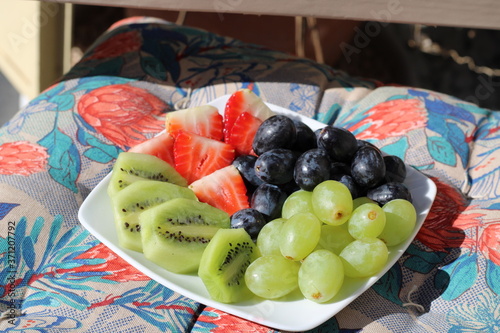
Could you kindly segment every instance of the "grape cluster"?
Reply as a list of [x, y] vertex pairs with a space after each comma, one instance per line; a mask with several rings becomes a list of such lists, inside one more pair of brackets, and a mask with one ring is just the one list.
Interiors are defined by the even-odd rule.
[[284, 203], [281, 217], [266, 223], [259, 232], [256, 243], [261, 255], [248, 268], [245, 273], [245, 280], [248, 287], [254, 294], [267, 299], [275, 299], [285, 296], [297, 287], [308, 300], [320, 303], [327, 302], [337, 295], [346, 278], [367, 278], [378, 274], [387, 264], [390, 247], [399, 244], [408, 239], [415, 227], [417, 218], [415, 209], [411, 202], [404, 199], [393, 199], [382, 206], [367, 197], [360, 197], [353, 200], [348, 188], [343, 184], [334, 180], [326, 180], [319, 184], [311, 191], [299, 190], [291, 194]]
[[276, 115], [263, 122], [255, 136], [253, 148], [257, 156], [247, 155], [238, 157], [234, 163], [244, 178], [251, 198], [251, 208], [235, 213], [231, 219], [232, 227], [245, 228], [255, 241], [261, 255], [245, 271], [245, 283], [255, 295], [268, 299], [281, 298], [298, 287], [304, 297], [318, 303], [327, 302], [339, 292], [346, 278], [365, 278], [375, 275], [386, 265], [390, 247], [401, 243], [409, 237], [416, 224], [416, 212], [411, 200], [410, 192], [404, 184], [406, 173], [405, 164], [397, 156], [383, 156], [379, 149], [365, 141], [358, 140], [347, 130], [332, 126], [327, 126], [314, 132], [302, 123], [282, 115]]
[[237, 157], [233, 163], [241, 174], [247, 186], [251, 209], [237, 214], [232, 219], [233, 227], [244, 227], [255, 240], [260, 229], [254, 226], [263, 226], [262, 220], [270, 221], [281, 216], [283, 205], [288, 196], [298, 190], [311, 191], [319, 184], [327, 180], [335, 180], [345, 185], [350, 191], [352, 198], [367, 197], [381, 205], [398, 198], [411, 201], [411, 194], [403, 182], [406, 176], [405, 163], [398, 156], [384, 156], [378, 148], [366, 141], [356, 139], [351, 132], [343, 128], [328, 125], [315, 132], [300, 120], [279, 114], [269, 118], [263, 122], [256, 132], [253, 143], [253, 150], [256, 155], [242, 155]]

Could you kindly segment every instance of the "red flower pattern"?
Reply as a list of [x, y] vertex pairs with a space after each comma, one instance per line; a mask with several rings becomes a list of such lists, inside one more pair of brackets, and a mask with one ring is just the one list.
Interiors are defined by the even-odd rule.
[[87, 272], [105, 272], [109, 274], [102, 277], [105, 279], [119, 282], [136, 281], [146, 281], [151, 279], [129, 264], [103, 244], [102, 243], [95, 246], [78, 256], [74, 259], [104, 259], [103, 263], [95, 265], [84, 265], [69, 269], [61, 269], [57, 270], [57, 274]]
[[470, 247], [475, 247], [475, 241], [466, 237], [465, 229], [481, 226], [481, 218], [484, 214], [474, 213], [473, 211], [476, 207], [468, 205], [465, 199], [460, 192], [453, 187], [442, 182], [436, 178], [432, 178], [437, 187], [437, 192], [435, 200], [427, 217], [416, 238], [431, 249], [438, 251], [447, 252], [449, 248]]
[[142, 40], [140, 34], [136, 31], [130, 31], [122, 33], [113, 36], [100, 44], [94, 49], [92, 54], [86, 59], [88, 60], [95, 59], [112, 58], [118, 57], [125, 53], [137, 51], [141, 48], [142, 44]]
[[46, 148], [39, 145], [23, 141], [18, 141], [14, 142], [10, 142], [0, 145], [0, 174], [9, 175], [14, 175], [14, 174], [27, 176], [44, 170], [47, 163], [48, 155]]
[[485, 256], [487, 258], [500, 267], [500, 223], [494, 223], [496, 224], [491, 224], [486, 227], [483, 231], [479, 243], [479, 247], [481, 251]]
[[144, 89], [125, 84], [117, 84], [98, 88], [82, 96], [78, 104], [78, 112], [86, 122], [92, 126], [105, 137], [123, 149], [133, 146], [147, 139], [144, 133], [157, 133], [164, 129], [164, 120], [158, 118], [166, 108], [166, 104], [158, 98]]
[[349, 128], [352, 133], [359, 129], [363, 131], [355, 135], [359, 139], [365, 139], [380, 140], [385, 138], [405, 135], [411, 130], [425, 127], [427, 122], [427, 115], [425, 107], [421, 101], [416, 99], [397, 99], [383, 102], [366, 111], [366, 117]]

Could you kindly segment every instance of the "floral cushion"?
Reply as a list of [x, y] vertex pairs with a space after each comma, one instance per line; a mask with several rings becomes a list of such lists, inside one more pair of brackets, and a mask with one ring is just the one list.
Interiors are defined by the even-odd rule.
[[117, 154], [162, 131], [166, 113], [181, 105], [190, 106], [200, 105], [241, 88], [250, 88], [268, 102], [282, 106], [319, 121], [347, 128], [359, 138], [369, 140], [386, 152], [401, 157], [410, 165], [432, 179], [437, 185], [437, 196], [428, 217], [416, 238], [398, 262], [377, 283], [338, 314], [313, 331], [346, 332], [362, 330], [368, 332], [462, 332], [467, 331], [498, 332], [500, 317], [500, 185], [500, 114], [439, 93], [411, 88], [383, 86], [379, 82], [351, 77], [328, 66], [192, 28], [182, 27], [152, 18], [132, 18], [116, 24], [100, 37], [80, 61], [58, 82], [34, 99], [0, 130], [0, 290], [1, 330], [29, 332], [233, 332], [273, 332], [273, 328], [261, 326], [199, 303], [164, 287], [135, 269], [101, 243], [80, 224], [77, 215], [81, 203], [110, 170]]

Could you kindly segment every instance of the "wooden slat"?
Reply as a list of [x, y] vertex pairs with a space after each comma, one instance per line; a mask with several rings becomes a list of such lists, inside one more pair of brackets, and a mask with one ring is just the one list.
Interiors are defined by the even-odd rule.
[[458, 27], [485, 28], [500, 29], [500, 3], [496, 0], [356, 0], [250, 0], [144, 0], [140, 1], [134, 0], [50, 0], [58, 2], [69, 2], [81, 4], [113, 6], [134, 8], [176, 10], [201, 12], [236, 13], [257, 14], [262, 15], [311, 16], [324, 18], [347, 19], [365, 21], [375, 21], [416, 24], [451, 26]]

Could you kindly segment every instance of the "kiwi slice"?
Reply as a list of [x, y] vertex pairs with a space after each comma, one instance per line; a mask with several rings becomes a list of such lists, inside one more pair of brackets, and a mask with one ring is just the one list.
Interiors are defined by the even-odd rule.
[[118, 156], [113, 167], [110, 182], [107, 189], [109, 197], [111, 197], [132, 183], [139, 180], [152, 180], [168, 182], [181, 186], [187, 186], [187, 181], [170, 164], [155, 156], [143, 153], [127, 152], [121, 152]]
[[191, 189], [170, 183], [166, 182], [149, 180], [139, 180], [132, 183], [112, 197], [114, 219], [120, 246], [135, 251], [142, 252], [142, 245], [140, 231], [141, 231], [140, 214], [150, 208], [175, 198], [181, 197], [197, 201], [197, 197]]
[[143, 252], [146, 258], [166, 269], [175, 273], [189, 273], [196, 272], [199, 266], [200, 260], [204, 250], [219, 228], [230, 228], [230, 216], [225, 212], [208, 204], [183, 198], [176, 198], [152, 208], [140, 215]]
[[206, 248], [201, 258], [198, 274], [212, 299], [224, 303], [230, 303], [239, 302], [251, 297], [251, 293], [245, 283], [244, 276], [246, 269], [260, 254], [258, 249], [246, 231], [242, 228], [236, 229], [219, 229], [214, 236]]

